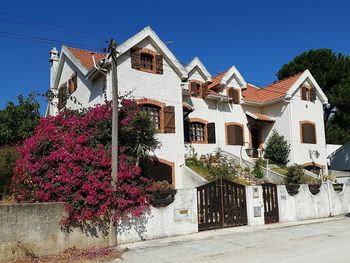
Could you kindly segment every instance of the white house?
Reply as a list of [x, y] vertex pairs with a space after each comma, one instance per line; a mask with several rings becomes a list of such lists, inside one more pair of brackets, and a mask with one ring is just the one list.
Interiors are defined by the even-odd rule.
[[[152, 172], [166, 179], [178, 188], [186, 187], [188, 182], [181, 167], [185, 164], [185, 144], [191, 144], [199, 154], [211, 153], [218, 147], [238, 156], [243, 145], [247, 147], [247, 141], [254, 150], [253, 158], [258, 157], [273, 129], [284, 135], [291, 146], [289, 164], [301, 164], [306, 167], [311, 166], [326, 168], [326, 149], [323, 116], [323, 104], [327, 103], [326, 97], [308, 70], [299, 74], [272, 84], [266, 87], [260, 88], [246, 82], [234, 65], [214, 78], [196, 56], [188, 65], [182, 65], [165, 44], [150, 27], [147, 27], [117, 47], [118, 55], [118, 84], [121, 94], [132, 91], [132, 96], [139, 100], [142, 107], [152, 115], [159, 130], [158, 137], [162, 146], [155, 151], [156, 161]], [[112, 99], [110, 62], [104, 54], [63, 46], [59, 54], [55, 48], [50, 52], [51, 77], [50, 82], [51, 90], [59, 96], [48, 104], [46, 115], [54, 115], [64, 108], [88, 107]], [[67, 99], [70, 95], [78, 99], [79, 104]], [[249, 158], [243, 150], [244, 158]]]

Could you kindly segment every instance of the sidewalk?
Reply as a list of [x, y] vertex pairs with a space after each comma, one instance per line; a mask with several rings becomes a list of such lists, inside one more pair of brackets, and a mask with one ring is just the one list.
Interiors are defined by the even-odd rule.
[[169, 248], [173, 246], [179, 246], [189, 244], [203, 240], [203, 241], [207, 240], [230, 239], [234, 238], [236, 241], [237, 234], [242, 234], [247, 233], [244, 236], [255, 234], [262, 235], [268, 234], [271, 230], [277, 229], [281, 229], [281, 231], [288, 231], [282, 229], [296, 226], [300, 226], [318, 224], [334, 221], [339, 221], [347, 219], [346, 217], [342, 216], [326, 218], [321, 219], [309, 220], [294, 222], [289, 222], [258, 226], [247, 226], [227, 228], [215, 230], [204, 231], [190, 235], [173, 237], [166, 238], [133, 243], [122, 245], [120, 246], [127, 248], [129, 251], [122, 257], [125, 259], [117, 259], [111, 262], [129, 262], [128, 258], [134, 254], [132, 253], [138, 254], [142, 251], [151, 251], [156, 249], [165, 248]]

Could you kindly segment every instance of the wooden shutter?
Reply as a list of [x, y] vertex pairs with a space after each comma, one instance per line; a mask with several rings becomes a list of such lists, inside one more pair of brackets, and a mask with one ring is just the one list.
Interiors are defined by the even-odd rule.
[[305, 87], [301, 87], [301, 99], [303, 100], [307, 100], [307, 88]]
[[190, 123], [188, 119], [184, 119], [184, 141], [186, 142], [190, 142]]
[[226, 128], [227, 140], [227, 144], [230, 145], [234, 145], [234, 125], [228, 125]]
[[316, 142], [316, 133], [315, 126], [312, 124], [308, 123], [304, 123], [303, 125], [302, 123], [302, 142], [305, 143], [310, 143], [315, 144]]
[[238, 125], [234, 125], [234, 145], [243, 145], [243, 129], [242, 127]]
[[235, 89], [233, 89], [232, 93], [233, 91], [233, 96], [232, 96], [234, 104], [239, 104], [239, 91]]
[[71, 94], [75, 92], [77, 88], [77, 75], [75, 72], [69, 80], [68, 83], [68, 88], [69, 94]]
[[208, 123], [207, 126], [208, 142], [208, 143], [212, 143], [214, 144], [216, 143], [215, 128], [215, 123]]
[[62, 84], [58, 90], [58, 106], [57, 104], [58, 110], [60, 110], [66, 107], [68, 97], [68, 93], [67, 84], [65, 83], [63, 84]]
[[163, 59], [162, 55], [155, 55], [155, 61], [156, 69], [156, 73], [161, 74], [163, 74]]
[[206, 98], [208, 95], [208, 86], [206, 84], [202, 84], [200, 87], [200, 90], [201, 94], [200, 94], [202, 98]]
[[165, 107], [164, 108], [164, 132], [167, 133], [175, 133], [175, 107], [173, 106], [167, 106]]
[[133, 49], [132, 47], [130, 51], [131, 61], [131, 67], [135, 69], [140, 69], [141, 62], [140, 55], [140, 49], [135, 47]]
[[311, 91], [311, 99], [309, 100], [314, 101], [316, 100], [316, 89], [315, 88], [311, 88], [310, 93]]

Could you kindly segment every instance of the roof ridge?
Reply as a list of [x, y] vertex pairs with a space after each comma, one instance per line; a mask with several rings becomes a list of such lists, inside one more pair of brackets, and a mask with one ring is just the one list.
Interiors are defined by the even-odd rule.
[[104, 55], [106, 55], [106, 53], [99, 52], [85, 49], [77, 48], [75, 47], [65, 46], [69, 49], [74, 49], [79, 51], [83, 51], [91, 53], [99, 54]]
[[294, 77], [301, 75], [303, 72], [304, 74], [304, 71], [293, 75], [286, 78], [284, 78], [280, 80], [278, 80], [265, 86], [259, 89], [264, 89], [277, 84], [288, 80]]

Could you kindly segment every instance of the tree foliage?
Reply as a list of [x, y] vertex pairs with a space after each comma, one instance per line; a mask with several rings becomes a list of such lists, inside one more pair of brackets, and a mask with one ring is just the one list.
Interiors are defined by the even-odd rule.
[[302, 183], [302, 178], [304, 175], [304, 173], [303, 166], [297, 165], [293, 166], [291, 166], [286, 169], [288, 170], [286, 180], [287, 180], [287, 184], [298, 184]]
[[283, 135], [279, 135], [277, 131], [275, 130], [274, 129], [272, 134], [269, 138], [266, 144], [266, 147], [264, 153], [264, 157], [273, 161], [280, 164], [284, 165], [288, 163], [288, 158], [290, 151], [290, 146], [288, 142], [285, 139]]
[[21, 94], [18, 97], [18, 105], [12, 102], [8, 102], [5, 108], [0, 111], [0, 147], [6, 145], [14, 145], [21, 142], [25, 139], [30, 137], [33, 133], [36, 126], [38, 125], [40, 116], [39, 111], [40, 106], [33, 96], [29, 96], [28, 98], [24, 98]]
[[[318, 49], [314, 50], [310, 50], [302, 53], [286, 64], [278, 71], [277, 75], [278, 79], [282, 79], [304, 71], [308, 68], [328, 98], [329, 102], [329, 106], [324, 107], [324, 119], [326, 127], [327, 141], [329, 143], [338, 143], [343, 144], [349, 141], [349, 136], [347, 135], [350, 131], [348, 122], [344, 122], [350, 118], [350, 57], [342, 54], [333, 52], [331, 49]], [[333, 113], [335, 116], [333, 119]]]
[[[141, 214], [144, 206], [149, 205], [149, 197], [148, 192], [150, 185], [148, 180], [142, 176], [141, 169], [136, 163], [135, 157], [125, 154], [136, 144], [131, 141], [139, 132], [138, 125], [140, 111], [136, 104], [129, 100], [123, 100], [120, 112], [120, 130], [122, 145], [120, 145], [118, 179], [116, 190], [111, 187], [111, 148], [112, 106], [110, 102], [84, 111], [66, 111], [56, 116], [42, 118], [33, 136], [27, 139], [19, 150], [21, 157], [17, 162], [13, 179], [13, 190], [17, 200], [27, 202], [48, 202], [59, 201], [66, 202], [65, 209], [68, 215], [62, 222], [67, 225], [73, 222], [91, 221], [110, 218], [110, 212], [114, 211], [113, 217], [117, 219], [121, 214], [130, 212], [136, 215]], [[151, 144], [148, 149], [153, 151], [156, 144]], [[148, 135], [154, 137], [155, 133]]]
[[15, 164], [15, 161], [19, 158], [19, 154], [16, 149], [15, 147], [6, 146], [0, 148], [0, 199], [9, 194], [10, 194], [10, 188], [11, 178], [13, 174], [13, 168]]

